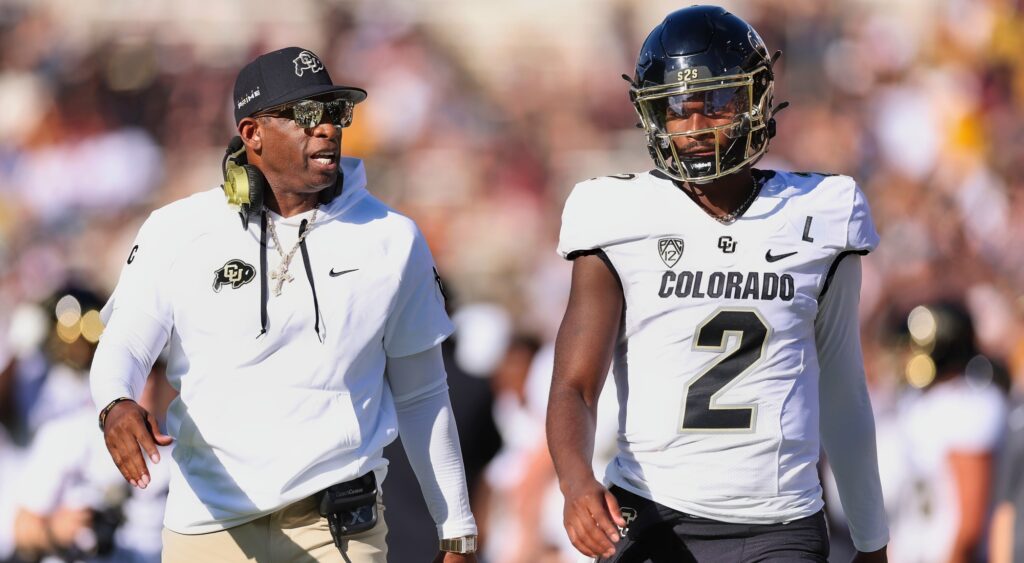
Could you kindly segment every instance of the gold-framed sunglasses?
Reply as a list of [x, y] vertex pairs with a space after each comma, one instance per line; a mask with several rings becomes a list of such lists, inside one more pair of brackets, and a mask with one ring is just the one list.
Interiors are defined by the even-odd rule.
[[354, 103], [348, 100], [341, 99], [326, 101], [307, 99], [288, 103], [268, 109], [253, 116], [258, 117], [270, 116], [291, 119], [303, 129], [313, 128], [320, 124], [326, 115], [329, 122], [336, 126], [343, 128], [348, 127], [352, 122], [354, 110]]

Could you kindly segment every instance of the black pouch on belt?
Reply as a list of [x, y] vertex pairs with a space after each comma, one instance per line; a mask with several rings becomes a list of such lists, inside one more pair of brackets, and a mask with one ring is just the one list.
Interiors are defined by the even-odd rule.
[[332, 536], [336, 545], [340, 548], [345, 537], [372, 529], [377, 524], [377, 486], [374, 473], [372, 471], [363, 476], [346, 482], [333, 485], [322, 491], [319, 504], [319, 514], [327, 518]]

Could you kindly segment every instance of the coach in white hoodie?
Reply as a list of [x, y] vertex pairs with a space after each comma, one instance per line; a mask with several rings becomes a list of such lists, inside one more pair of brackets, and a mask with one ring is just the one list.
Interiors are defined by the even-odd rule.
[[[139, 232], [111, 301], [104, 309], [107, 326], [92, 368], [92, 387], [108, 449], [127, 481], [142, 488], [150, 482], [145, 456], [158, 463], [157, 445], [175, 444], [164, 535], [164, 561], [386, 561], [384, 514], [373, 529], [346, 538], [337, 549], [316, 504], [318, 491], [373, 473], [380, 483], [386, 471], [383, 447], [401, 434], [442, 540], [436, 560], [448, 563], [474, 561], [476, 526], [471, 512], [439, 345], [452, 331], [431, 253], [415, 224], [368, 194], [362, 162], [340, 155], [342, 129], [351, 122], [353, 106], [367, 96], [358, 88], [334, 85], [318, 56], [295, 46], [262, 55], [241, 70], [234, 88], [235, 116], [240, 138], [226, 158], [225, 187], [196, 194], [153, 212]], [[168, 409], [167, 436], [160, 433], [154, 418], [135, 402], [154, 359], [169, 340], [168, 380], [181, 394]]]

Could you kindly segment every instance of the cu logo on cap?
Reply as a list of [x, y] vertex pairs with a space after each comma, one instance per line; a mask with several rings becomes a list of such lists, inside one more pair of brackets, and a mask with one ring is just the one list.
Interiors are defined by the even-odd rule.
[[322, 63], [313, 53], [304, 50], [293, 60], [295, 67], [295, 72], [297, 76], [301, 77], [307, 69], [314, 73], [321, 71], [324, 67]]

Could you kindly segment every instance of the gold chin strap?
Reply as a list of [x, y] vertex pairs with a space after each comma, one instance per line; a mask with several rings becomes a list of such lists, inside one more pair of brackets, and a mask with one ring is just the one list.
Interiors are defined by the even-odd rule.
[[237, 151], [228, 155], [226, 162], [225, 168], [223, 189], [227, 198], [229, 205], [235, 206], [250, 205], [250, 189], [248, 176], [244, 168], [236, 163], [236, 159], [246, 151], [244, 146]]

